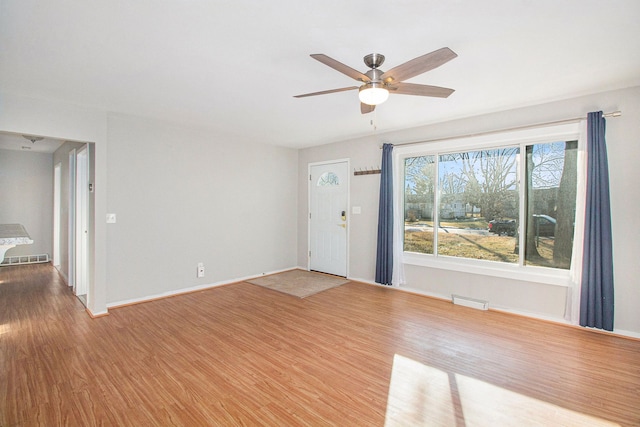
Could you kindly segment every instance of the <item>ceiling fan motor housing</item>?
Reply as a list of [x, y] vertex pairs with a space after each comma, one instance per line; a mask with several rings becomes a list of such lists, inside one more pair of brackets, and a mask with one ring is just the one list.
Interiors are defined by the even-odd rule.
[[370, 79], [371, 82], [376, 83], [381, 82], [380, 76], [381, 77], [384, 73], [383, 71], [376, 68], [369, 70], [364, 74]]
[[367, 55], [363, 58], [364, 62], [367, 66], [367, 67], [375, 69], [382, 65], [384, 63], [385, 57], [384, 55], [375, 53], [374, 53]]

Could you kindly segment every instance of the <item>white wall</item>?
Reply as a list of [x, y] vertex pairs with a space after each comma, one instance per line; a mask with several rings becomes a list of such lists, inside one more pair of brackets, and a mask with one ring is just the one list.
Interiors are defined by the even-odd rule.
[[34, 243], [29, 245], [18, 245], [6, 252], [6, 256], [48, 254], [52, 257], [53, 219], [53, 171], [52, 154], [10, 150], [0, 150], [0, 224], [20, 223], [24, 226]]
[[[91, 172], [94, 181], [93, 228], [91, 276], [87, 307], [93, 315], [107, 313], [107, 303], [138, 300], [200, 286], [296, 267], [297, 225], [297, 154], [295, 150], [252, 144], [237, 144], [230, 140], [215, 137], [205, 131], [116, 114], [65, 103], [0, 93], [0, 131], [37, 135], [71, 141], [90, 142], [95, 165]], [[197, 262], [205, 262], [206, 278], [196, 279]], [[105, 218], [107, 211], [118, 214], [118, 223], [107, 226]]]
[[[108, 172], [108, 211], [117, 214], [117, 223], [108, 225], [108, 301], [110, 305], [191, 288], [294, 267], [296, 263], [297, 229], [297, 154], [295, 150], [257, 144], [247, 145], [217, 138], [206, 131], [121, 115], [110, 115], [108, 122], [109, 135]], [[196, 278], [196, 264], [203, 261], [206, 271], [205, 278]]]
[[[349, 157], [354, 168], [376, 166], [380, 164], [382, 142], [401, 143], [451, 137], [586, 116], [589, 111], [622, 111], [622, 117], [608, 119], [606, 136], [609, 156], [613, 228], [615, 283], [615, 329], [622, 333], [640, 336], [640, 317], [637, 313], [640, 306], [640, 287], [638, 281], [640, 270], [637, 255], [640, 251], [640, 238], [633, 227], [640, 204], [640, 168], [636, 165], [640, 154], [638, 139], [640, 133], [640, 87], [592, 95], [535, 106], [437, 124], [300, 150], [299, 161], [298, 261], [298, 265], [307, 265], [307, 200], [306, 171], [308, 163]], [[563, 321], [566, 293], [562, 287], [414, 266], [406, 266], [407, 288], [446, 298], [453, 293], [488, 300], [492, 307]], [[373, 282], [375, 275], [375, 266], [379, 175], [352, 176], [351, 206], [362, 206], [362, 215], [351, 215], [349, 232], [350, 242], [350, 277]]]

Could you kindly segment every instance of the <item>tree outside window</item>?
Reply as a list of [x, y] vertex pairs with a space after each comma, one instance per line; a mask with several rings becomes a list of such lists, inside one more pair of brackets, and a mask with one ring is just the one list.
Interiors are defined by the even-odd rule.
[[[546, 143], [411, 157], [404, 159], [405, 173], [405, 222], [404, 251], [443, 256], [465, 258], [565, 269], [570, 268], [576, 202], [577, 141], [560, 141]], [[524, 185], [520, 185], [520, 166], [524, 164]], [[520, 247], [524, 248], [524, 256], [520, 257]], [[523, 224], [521, 228], [521, 211]]]

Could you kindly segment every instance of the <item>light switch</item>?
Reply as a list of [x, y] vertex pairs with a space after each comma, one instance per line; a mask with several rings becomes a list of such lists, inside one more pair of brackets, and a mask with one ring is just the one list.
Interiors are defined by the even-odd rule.
[[353, 206], [352, 209], [352, 214], [361, 214], [361, 207], [359, 206]]
[[107, 214], [106, 215], [106, 222], [109, 223], [116, 223], [116, 214], [114, 213], [109, 213]]

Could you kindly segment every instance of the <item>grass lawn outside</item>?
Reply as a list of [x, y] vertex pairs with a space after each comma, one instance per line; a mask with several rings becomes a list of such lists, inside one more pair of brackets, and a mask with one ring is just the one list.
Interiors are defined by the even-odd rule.
[[[462, 234], [448, 233], [440, 228], [438, 236], [438, 255], [512, 263], [518, 263], [519, 257], [517, 249], [517, 238], [512, 236], [502, 236], [491, 233], [487, 234], [480, 234], [466, 233]], [[413, 228], [411, 232], [405, 232], [404, 251], [413, 252], [428, 254], [433, 254], [433, 229], [421, 231]], [[538, 250], [540, 258], [528, 260], [524, 264], [531, 266], [554, 267], [553, 258], [553, 252], [554, 238], [540, 237], [538, 243]], [[422, 221], [419, 223], [406, 223], [410, 227], [422, 225], [432, 225]], [[447, 227], [446, 222], [441, 222], [441, 226]], [[466, 227], [466, 229], [473, 229], [476, 227]], [[480, 221], [472, 221], [476, 223]]]

